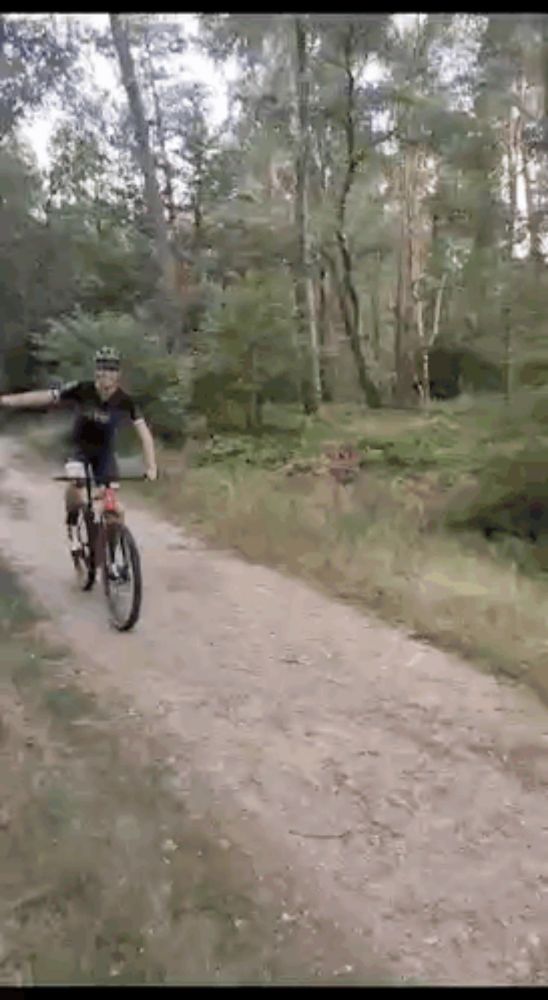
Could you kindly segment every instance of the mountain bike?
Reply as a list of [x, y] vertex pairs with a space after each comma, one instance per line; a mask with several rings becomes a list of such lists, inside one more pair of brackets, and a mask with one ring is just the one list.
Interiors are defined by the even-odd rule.
[[[142, 599], [142, 575], [139, 551], [132, 533], [117, 513], [116, 494], [112, 484], [107, 484], [100, 499], [89, 463], [79, 463], [85, 472], [85, 477], [64, 474], [53, 477], [54, 481], [72, 483], [77, 487], [86, 489], [86, 500], [79, 510], [73, 530], [79, 547], [70, 553], [81, 591], [90, 592], [95, 584], [98, 569], [102, 570], [103, 585], [111, 623], [118, 631], [128, 631], [133, 628], [139, 617]], [[144, 481], [146, 475], [117, 476], [116, 481]]]

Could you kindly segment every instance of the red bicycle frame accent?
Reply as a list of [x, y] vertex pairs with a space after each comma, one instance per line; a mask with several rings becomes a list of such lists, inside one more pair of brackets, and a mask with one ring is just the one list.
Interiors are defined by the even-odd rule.
[[117, 499], [115, 490], [110, 487], [106, 487], [103, 500], [103, 506], [104, 512], [109, 513], [117, 513]]

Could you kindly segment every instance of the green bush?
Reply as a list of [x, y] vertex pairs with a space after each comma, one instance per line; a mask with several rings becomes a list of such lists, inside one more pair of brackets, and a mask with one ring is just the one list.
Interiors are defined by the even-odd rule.
[[460, 503], [458, 509], [447, 510], [447, 520], [450, 526], [456, 528], [474, 528], [483, 531], [488, 537], [498, 532], [506, 533], [533, 540], [548, 534], [548, 462], [543, 444], [540, 440], [531, 442], [514, 455], [498, 455], [488, 462], [479, 474], [477, 487], [466, 503]]
[[544, 391], [535, 394], [532, 400], [531, 407], [531, 416], [533, 420], [544, 428], [548, 422], [548, 393], [545, 388]]
[[[444, 346], [440, 344], [431, 348], [429, 359], [430, 387], [433, 398], [455, 398], [464, 389], [476, 392], [497, 392], [502, 390], [503, 386], [502, 372], [500, 367], [480, 352], [469, 347], [450, 345]], [[417, 367], [420, 372], [421, 356], [417, 351], [416, 358]]]
[[192, 463], [197, 466], [208, 466], [220, 464], [229, 464], [233, 462], [238, 465], [244, 464], [263, 469], [275, 469], [284, 466], [292, 456], [293, 450], [285, 443], [276, 439], [266, 438], [262, 439], [248, 436], [225, 435], [221, 437], [213, 437], [203, 451], [196, 453]]
[[168, 442], [181, 443], [185, 437], [185, 413], [190, 391], [190, 374], [183, 359], [164, 354], [157, 338], [150, 334], [140, 322], [130, 315], [105, 312], [98, 315], [90, 315], [79, 310], [70, 316], [50, 323], [47, 333], [34, 337], [34, 352], [45, 373], [69, 380], [93, 377], [93, 356], [96, 349], [105, 343], [114, 346], [121, 352], [123, 363], [123, 383], [140, 404], [154, 432]]
[[534, 389], [548, 385], [548, 358], [543, 354], [538, 356], [529, 358], [518, 366], [516, 376], [517, 382], [522, 385], [534, 388]]
[[429, 469], [436, 469], [440, 471], [448, 469], [456, 472], [474, 463], [474, 456], [458, 438], [453, 429], [442, 422], [432, 420], [431, 424], [418, 431], [411, 431], [394, 439], [378, 438], [369, 434], [358, 441], [358, 447], [367, 454], [371, 449], [382, 452], [384, 462], [389, 466], [399, 467], [412, 471], [423, 471]]
[[230, 426], [248, 430], [261, 425], [263, 404], [267, 401], [291, 401], [298, 398], [299, 388], [300, 356], [295, 342], [292, 287], [284, 274], [261, 274], [252, 272], [238, 283], [223, 290], [212, 286], [208, 307], [197, 342], [198, 353], [192, 401], [195, 410], [206, 414], [211, 426]]

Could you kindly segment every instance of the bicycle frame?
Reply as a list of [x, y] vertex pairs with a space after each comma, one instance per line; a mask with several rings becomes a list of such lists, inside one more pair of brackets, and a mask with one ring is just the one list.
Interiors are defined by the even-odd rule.
[[[118, 510], [116, 492], [111, 483], [95, 484], [90, 462], [83, 462], [86, 474], [85, 479], [71, 477], [66, 475], [53, 477], [54, 481], [72, 483], [79, 489], [86, 488], [86, 500], [83, 506], [90, 513], [96, 528], [96, 535], [94, 541], [95, 554], [97, 566], [102, 567], [104, 563], [106, 532], [109, 522], [116, 520], [121, 520]], [[115, 482], [127, 481], [140, 482], [146, 479], [146, 474], [129, 476], [117, 476]], [[94, 496], [94, 490], [105, 489], [101, 497]], [[102, 509], [100, 515], [97, 508], [97, 501], [100, 501]]]
[[[82, 560], [80, 551], [73, 559], [80, 581], [80, 589], [89, 592], [94, 586], [97, 569], [101, 569], [105, 594], [109, 608], [111, 623], [121, 632], [131, 630], [138, 620], [142, 602], [142, 575], [139, 551], [131, 532], [124, 522], [123, 512], [119, 511], [115, 489], [112, 483], [95, 484], [89, 463], [84, 462], [85, 479], [75, 474], [52, 477], [57, 481], [69, 482], [86, 491], [86, 500], [79, 505], [78, 518], [83, 517], [86, 527], [88, 558], [83, 558], [84, 576], [81, 575]], [[125, 580], [131, 580], [131, 603], [128, 612], [121, 615], [118, 600], [120, 593], [118, 585]], [[116, 560], [116, 547], [119, 545], [124, 554], [124, 563], [120, 575]], [[148, 477], [141, 476], [116, 476], [116, 484], [120, 481], [142, 481]], [[100, 496], [95, 493], [95, 486], [101, 490]]]

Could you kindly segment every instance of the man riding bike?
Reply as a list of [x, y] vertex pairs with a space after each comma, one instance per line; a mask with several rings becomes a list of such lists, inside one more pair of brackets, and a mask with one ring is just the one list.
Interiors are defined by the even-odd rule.
[[[72, 451], [66, 470], [76, 464], [89, 463], [97, 486], [101, 488], [99, 496], [104, 495], [104, 488], [115, 481], [119, 474], [114, 449], [115, 434], [123, 419], [131, 420], [141, 442], [147, 478], [155, 481], [157, 477], [157, 467], [153, 437], [138, 407], [130, 395], [121, 388], [121, 365], [119, 353], [111, 347], [105, 346], [95, 353], [95, 381], [75, 381], [67, 383], [59, 389], [40, 390], [0, 396], [0, 407], [12, 408], [41, 407], [49, 405], [72, 404], [76, 410], [76, 417], [72, 430]], [[66, 519], [71, 552], [79, 547], [72, 530], [77, 522], [79, 508], [84, 502], [84, 490], [74, 483], [69, 483], [65, 495]], [[117, 501], [117, 513], [123, 517], [123, 507]]]

